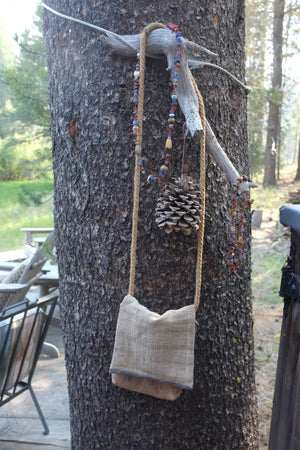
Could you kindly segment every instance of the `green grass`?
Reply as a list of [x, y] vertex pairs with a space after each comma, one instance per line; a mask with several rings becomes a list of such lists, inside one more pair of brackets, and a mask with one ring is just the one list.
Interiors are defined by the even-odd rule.
[[[254, 200], [253, 209], [263, 210], [265, 222], [262, 225], [262, 231], [265, 225], [271, 234], [272, 241], [265, 252], [252, 253], [252, 293], [255, 302], [262, 303], [280, 303], [282, 300], [278, 293], [280, 287], [281, 277], [281, 269], [285, 262], [289, 252], [290, 239], [281, 236], [281, 232], [275, 224], [279, 219], [279, 208], [286, 203], [289, 197], [289, 191], [296, 190], [300, 187], [299, 182], [295, 183], [294, 180], [297, 168], [295, 164], [282, 168], [281, 173], [281, 178], [276, 186], [263, 187], [260, 183], [258, 188], [251, 190], [251, 196]], [[254, 184], [262, 182], [262, 177], [253, 180]], [[269, 228], [268, 221], [276, 226]]]
[[276, 186], [268, 186], [264, 187], [262, 186], [263, 174], [260, 174], [253, 178], [253, 182], [259, 186], [251, 191], [251, 196], [254, 200], [253, 209], [272, 210], [278, 210], [284, 204], [285, 204], [289, 196], [288, 194], [289, 190], [297, 189], [299, 186], [299, 182], [294, 182], [294, 178], [296, 174], [297, 168], [296, 164], [292, 164], [282, 168], [280, 174], [281, 172], [281, 179], [278, 181]]
[[288, 197], [288, 193], [287, 188], [279, 185], [280, 186], [272, 186], [264, 187], [260, 186], [252, 190], [251, 191], [251, 198], [254, 200], [253, 209], [268, 211], [275, 211], [277, 212], [282, 205], [285, 204]]
[[278, 293], [280, 288], [281, 276], [281, 269], [285, 262], [288, 255], [288, 251], [286, 244], [282, 249], [282, 253], [270, 253], [260, 257], [253, 258], [252, 269], [252, 293], [254, 301], [258, 303], [281, 303], [282, 299]]
[[35, 181], [18, 181], [0, 182], [0, 218], [1, 222], [0, 233], [0, 251], [6, 251], [24, 248], [24, 232], [20, 232], [20, 228], [31, 227], [53, 227], [53, 204], [52, 199], [49, 201], [39, 206], [26, 206], [17, 200], [23, 186], [35, 192], [53, 192], [53, 182], [33, 180]]

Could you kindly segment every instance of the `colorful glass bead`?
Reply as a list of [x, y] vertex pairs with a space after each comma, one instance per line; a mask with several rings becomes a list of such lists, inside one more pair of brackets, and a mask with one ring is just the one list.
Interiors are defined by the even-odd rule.
[[168, 137], [166, 143], [165, 147], [169, 149], [173, 148], [172, 147], [172, 141], [170, 137]]
[[[228, 263], [229, 270], [231, 275], [236, 275], [238, 270], [242, 267], [243, 251], [243, 234], [244, 228], [243, 226], [245, 218], [246, 207], [252, 204], [254, 200], [246, 199], [242, 208], [239, 214], [239, 224], [236, 223], [237, 215], [237, 204], [238, 192], [240, 183], [246, 181], [250, 181], [249, 177], [243, 175], [238, 177], [237, 183], [233, 185], [232, 194], [232, 208], [231, 223], [229, 232], [229, 236]], [[237, 249], [237, 261], [235, 264], [235, 255]]]
[[175, 24], [168, 24], [167, 27], [172, 31], [177, 32], [178, 28]]
[[163, 164], [160, 169], [160, 172], [164, 174], [167, 173], [168, 169], [168, 166], [165, 164]]
[[[177, 25], [173, 24], [168, 24], [167, 26], [171, 31], [176, 33], [177, 50], [174, 59], [175, 69], [173, 77], [173, 89], [171, 93], [171, 106], [169, 114], [168, 125], [169, 128], [168, 135], [165, 146], [166, 149], [172, 149], [172, 133], [175, 120], [175, 115], [174, 110], [177, 104], [177, 98], [176, 91], [178, 86], [179, 78], [178, 74], [179, 70], [181, 55], [181, 35]], [[135, 151], [136, 155], [140, 156], [141, 150], [138, 139], [138, 135], [139, 127], [137, 119], [137, 108], [139, 89], [140, 65], [140, 52], [137, 52], [137, 58], [136, 69], [134, 73], [134, 93], [133, 95], [134, 111], [133, 130], [135, 146]], [[165, 163], [160, 168], [160, 172], [158, 176], [152, 175], [148, 177], [147, 182], [153, 182], [158, 181], [167, 173], [170, 160], [170, 154], [167, 154]], [[140, 159], [139, 161], [141, 171], [144, 170]]]

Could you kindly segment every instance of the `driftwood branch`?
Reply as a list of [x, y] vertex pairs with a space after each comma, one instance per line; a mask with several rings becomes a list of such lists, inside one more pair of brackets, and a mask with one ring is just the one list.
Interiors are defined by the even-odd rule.
[[[195, 68], [206, 64], [223, 71], [246, 90], [246, 92], [250, 92], [249, 88], [227, 71], [213, 64], [203, 62], [198, 59], [200, 53], [205, 53], [211, 56], [217, 56], [217, 55], [202, 47], [190, 41], [183, 40], [181, 47], [181, 61], [179, 75], [179, 81], [177, 89], [178, 102], [186, 120], [186, 125], [192, 136], [198, 132], [202, 133], [203, 129], [199, 113], [199, 106], [197, 96], [190, 75], [190, 67]], [[177, 48], [176, 38], [170, 30], [158, 29], [151, 32], [147, 40], [146, 55], [152, 57], [163, 54], [167, 57], [168, 65], [167, 70], [171, 70], [172, 78], [175, 72], [173, 63]], [[208, 149], [231, 183], [235, 184], [240, 175], [231, 162], [219, 144], [208, 122], [206, 122], [206, 144]], [[108, 46], [119, 54], [123, 55], [134, 56], [132, 52], [132, 47], [139, 48], [141, 35], [122, 36], [130, 43], [130, 47], [124, 47], [124, 41], [121, 46], [112, 37], [108, 36], [102, 38]], [[242, 182], [239, 187], [240, 192], [248, 191], [250, 187], [256, 186], [247, 182]], [[198, 55], [193, 54], [197, 51]]]
[[[238, 171], [235, 168], [226, 154], [223, 150], [216, 138], [207, 120], [206, 122], [206, 145], [210, 152], [210, 153], [215, 160], [218, 165], [224, 172], [227, 178], [232, 184], [236, 184], [237, 180], [240, 175]], [[249, 182], [242, 182], [239, 186], [239, 193], [247, 191], [251, 188], [258, 187], [254, 184]]]
[[[192, 52], [205, 53], [211, 56], [216, 56], [215, 54], [204, 48], [190, 41], [182, 40], [181, 49], [181, 60], [179, 72], [179, 80], [177, 90], [177, 96], [179, 105], [185, 117], [187, 128], [193, 137], [198, 132], [203, 132], [203, 126], [200, 120], [198, 99], [190, 76], [188, 55]], [[146, 56], [151, 57], [156, 57], [160, 55], [165, 55], [168, 65], [167, 70], [169, 70], [172, 79], [175, 72], [174, 60], [177, 50], [177, 43], [175, 33], [167, 29], [156, 29], [151, 32], [147, 39], [146, 52]], [[121, 36], [131, 45], [127, 46], [123, 40], [121, 46], [119, 40], [116, 40], [115, 36], [107, 35], [102, 38], [106, 45], [112, 49], [117, 53], [124, 56], [136, 56], [131, 49], [135, 48], [139, 49], [140, 45], [141, 34], [135, 34], [137, 35]]]
[[[248, 93], [251, 90], [226, 70], [214, 64], [208, 63], [202, 60], [203, 54], [213, 57], [218, 55], [201, 46], [193, 42], [183, 39], [181, 46], [181, 62], [179, 72], [179, 81], [177, 89], [177, 96], [179, 105], [186, 119], [186, 126], [193, 137], [198, 132], [203, 133], [203, 125], [200, 120], [198, 99], [191, 79], [190, 68], [194, 69], [206, 65], [210, 66], [215, 69], [221, 70], [229, 76]], [[115, 52], [120, 55], [127, 56], [135, 56], [140, 47], [141, 34], [129, 35], [120, 35], [72, 17], [59, 13], [48, 6], [42, 3], [45, 8], [60, 17], [92, 28], [102, 32], [105, 35], [101, 37], [103, 42]], [[154, 58], [160, 58], [164, 55], [167, 59], [167, 70], [169, 70], [172, 78], [175, 72], [174, 60], [177, 50], [177, 43], [175, 33], [167, 29], [154, 29], [147, 38], [146, 56]], [[207, 123], [206, 143], [208, 149], [218, 164], [224, 172], [227, 178], [232, 184], [236, 183], [239, 174], [219, 144], [208, 122]], [[250, 183], [240, 183], [240, 191], [246, 191], [255, 186]]]

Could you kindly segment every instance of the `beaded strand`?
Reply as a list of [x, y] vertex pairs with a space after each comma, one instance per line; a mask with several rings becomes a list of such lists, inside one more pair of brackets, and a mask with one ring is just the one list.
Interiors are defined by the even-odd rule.
[[[175, 70], [173, 78], [173, 89], [171, 93], [171, 105], [168, 122], [168, 134], [165, 146], [166, 154], [165, 160], [160, 169], [159, 175], [155, 175], [151, 174], [148, 178], [148, 182], [156, 182], [162, 179], [166, 174], [168, 172], [171, 156], [169, 152], [172, 147], [172, 134], [175, 121], [175, 112], [177, 104], [177, 98], [176, 91], [178, 86], [179, 78], [178, 74], [180, 66], [182, 37], [177, 26], [173, 24], [168, 24], [167, 26], [171, 31], [176, 33], [177, 49], [174, 60]], [[133, 116], [133, 129], [135, 148], [136, 155], [141, 156], [141, 150], [138, 139], [138, 133], [139, 127], [137, 113], [138, 105], [139, 87], [140, 65], [140, 51], [137, 54], [137, 61], [134, 76], [134, 88], [133, 101], [134, 105]], [[138, 161], [141, 173], [145, 173], [141, 158]]]
[[[138, 118], [137, 114], [138, 106], [139, 84], [140, 68], [140, 53], [138, 50], [137, 57], [136, 67], [134, 73], [134, 85], [133, 102], [134, 106], [133, 113], [133, 126], [132, 131], [133, 131], [135, 147], [135, 151], [136, 155], [140, 156], [141, 154], [141, 150], [138, 139]], [[139, 164], [141, 172], [144, 173], [144, 169], [142, 165], [142, 161], [140, 160], [139, 159]]]
[[[229, 270], [231, 275], [236, 275], [237, 271], [241, 268], [242, 264], [243, 254], [243, 237], [245, 214], [247, 206], [253, 203], [253, 199], [246, 199], [240, 214], [239, 224], [237, 226], [237, 211], [238, 207], [237, 203], [238, 195], [238, 191], [240, 183], [250, 181], [250, 178], [245, 175], [243, 175], [238, 178], [237, 183], [233, 185], [232, 202], [232, 212], [230, 229], [229, 234], [229, 251], [228, 264]], [[237, 246], [237, 255], [238, 259], [236, 263], [235, 263], [234, 259], [236, 248]], [[237, 245], [236, 242], [236, 234], [237, 236]]]

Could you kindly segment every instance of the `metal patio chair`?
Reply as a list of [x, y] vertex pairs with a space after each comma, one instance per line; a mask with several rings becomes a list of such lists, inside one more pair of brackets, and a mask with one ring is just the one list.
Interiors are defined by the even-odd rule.
[[23, 300], [33, 283], [41, 277], [42, 273], [42, 268], [50, 256], [54, 246], [54, 231], [48, 235], [48, 236], [44, 244], [27, 260], [15, 266], [1, 282], [0, 285], [0, 315], [3, 308], [17, 303]]
[[12, 400], [24, 392], [29, 391], [44, 429], [44, 434], [48, 434], [49, 430], [44, 416], [32, 387], [32, 381], [37, 363], [57, 301], [58, 295], [58, 291], [56, 291], [31, 303], [27, 299], [16, 304], [6, 307], [2, 312], [0, 318], [0, 407]]

